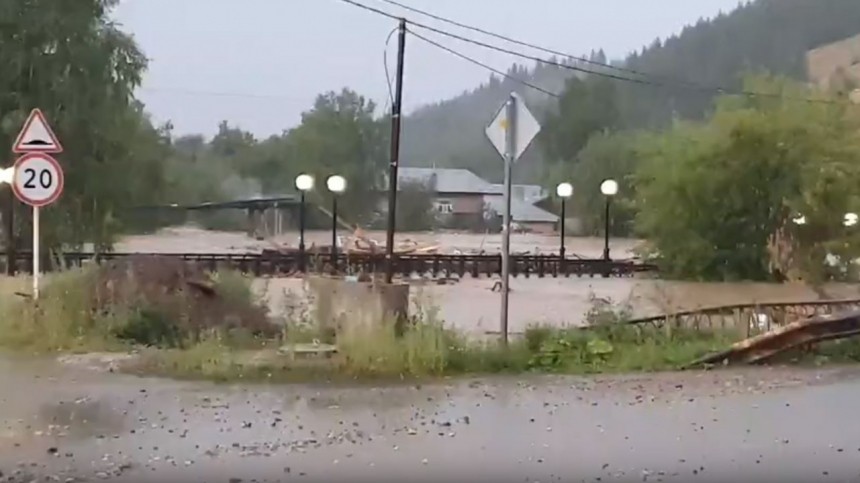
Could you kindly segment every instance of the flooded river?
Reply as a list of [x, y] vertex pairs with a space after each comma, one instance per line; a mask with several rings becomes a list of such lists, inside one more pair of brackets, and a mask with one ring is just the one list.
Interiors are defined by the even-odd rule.
[[280, 481], [460, 481], [529, 482], [573, 481], [604, 482], [696, 482], [752, 481], [857, 482], [860, 465], [860, 422], [851, 416], [860, 393], [860, 376], [856, 369], [791, 370], [778, 368], [630, 377], [581, 378], [557, 377], [497, 378], [418, 386], [384, 387], [277, 386], [225, 386], [146, 379], [91, 372], [42, 361], [0, 359], [0, 387], [8, 388], [0, 397], [0, 473], [14, 481], [81, 481], [200, 481], [225, 483]]
[[[820, 293], [802, 285], [746, 283], [725, 284], [668, 282], [644, 279], [563, 278], [512, 278], [510, 304], [510, 330], [516, 333], [535, 323], [558, 326], [583, 324], [585, 314], [592, 306], [592, 297], [611, 300], [617, 303], [628, 304], [635, 315], [644, 316], [720, 305], [818, 300], [823, 295], [832, 298], [860, 298], [860, 287], [849, 285], [829, 285]], [[500, 294], [491, 290], [497, 278], [466, 279], [450, 285], [415, 284], [412, 291], [415, 304], [438, 310], [439, 316], [449, 324], [464, 331], [475, 334], [498, 330], [500, 314]], [[256, 241], [241, 233], [210, 232], [187, 228], [166, 230], [156, 235], [129, 237], [116, 246], [119, 252], [247, 252], [280, 245], [297, 245], [297, 234], [291, 234], [265, 241]], [[448, 234], [403, 234], [399, 239], [411, 239], [427, 245], [438, 245], [443, 252], [477, 250], [498, 251], [501, 240], [500, 235]], [[274, 313], [281, 313], [303, 294], [303, 283], [296, 279], [257, 280], [259, 290], [265, 293]], [[557, 253], [558, 241], [556, 237], [531, 234], [512, 235], [512, 251], [538, 253]], [[602, 255], [603, 239], [570, 237], [566, 241], [568, 254], [596, 258]], [[611, 240], [612, 256], [619, 258], [630, 257], [637, 244], [636, 240]], [[307, 242], [329, 243], [330, 232], [310, 232]], [[384, 241], [384, 233], [370, 232], [369, 237]]]

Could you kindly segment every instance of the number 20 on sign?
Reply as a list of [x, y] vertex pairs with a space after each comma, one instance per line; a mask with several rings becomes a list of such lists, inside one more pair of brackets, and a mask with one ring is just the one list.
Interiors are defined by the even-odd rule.
[[63, 172], [59, 163], [52, 157], [46, 154], [38, 153], [32, 153], [20, 157], [15, 163], [12, 187], [17, 198], [22, 202], [35, 208], [44, 207], [56, 201], [62, 193], [64, 182]]

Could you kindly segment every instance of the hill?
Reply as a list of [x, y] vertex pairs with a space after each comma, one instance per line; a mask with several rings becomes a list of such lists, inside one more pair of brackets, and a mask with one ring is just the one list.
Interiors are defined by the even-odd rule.
[[[673, 79], [653, 85], [614, 81], [613, 93], [619, 113], [619, 126], [626, 128], [651, 128], [664, 126], [674, 118], [697, 119], [709, 112], [715, 92], [679, 87], [679, 81], [702, 86], [740, 87], [742, 73], [763, 70], [806, 81], [806, 54], [810, 50], [860, 33], [860, 0], [758, 0], [741, 5], [730, 13], [699, 22], [664, 40], [658, 39], [648, 46], [622, 60], [620, 64], [658, 79]], [[556, 100], [513, 81], [492, 76], [484, 84], [455, 98], [419, 109], [404, 120], [403, 159], [407, 165], [466, 167], [496, 182], [501, 176], [499, 157], [484, 139], [483, 128], [512, 89], [521, 92], [538, 117], [545, 116], [555, 108]], [[574, 71], [542, 63], [535, 66], [514, 65], [507, 74], [554, 92], [561, 92]], [[520, 181], [531, 181], [540, 177], [546, 149], [531, 149], [526, 160], [517, 167], [515, 177]], [[600, 51], [591, 55], [592, 60], [606, 59]]]

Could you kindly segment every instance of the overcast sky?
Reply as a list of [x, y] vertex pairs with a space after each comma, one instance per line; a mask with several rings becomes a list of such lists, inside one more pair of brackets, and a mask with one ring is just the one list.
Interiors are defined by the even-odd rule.
[[[294, 126], [319, 92], [349, 87], [384, 104], [387, 97], [383, 60], [385, 39], [397, 22], [335, 0], [123, 0], [115, 15], [125, 31], [132, 33], [151, 61], [140, 96], [157, 122], [172, 120], [179, 134], [199, 132], [211, 135], [221, 120], [227, 120], [264, 138]], [[399, 0], [405, 4], [535, 44], [577, 55], [602, 47], [611, 58], [619, 58], [653, 40], [679, 31], [683, 26], [734, 8], [738, 0], [475, 0]], [[408, 39], [404, 105], [407, 111], [428, 102], [445, 99], [480, 84], [490, 73], [414, 38]], [[518, 59], [442, 38], [441, 42], [502, 70]], [[376, 7], [451, 31], [456, 28], [400, 10], [376, 0], [359, 0]], [[389, 62], [393, 69], [397, 45], [393, 40], [389, 48]], [[479, 35], [466, 31], [457, 32], [472, 37]]]

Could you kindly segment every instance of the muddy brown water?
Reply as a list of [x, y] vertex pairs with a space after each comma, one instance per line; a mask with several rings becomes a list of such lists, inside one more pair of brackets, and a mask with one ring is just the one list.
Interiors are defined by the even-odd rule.
[[[580, 325], [584, 322], [584, 315], [592, 306], [592, 297], [628, 304], [634, 315], [645, 316], [721, 305], [818, 300], [822, 294], [800, 284], [724, 283], [691, 283], [638, 279], [566, 278], [512, 278], [511, 287], [509, 325], [512, 332], [523, 332], [529, 325], [540, 324], [557, 326]], [[478, 334], [498, 330], [500, 315], [500, 294], [491, 290], [497, 278], [466, 278], [451, 285], [420, 284], [414, 281], [413, 300], [425, 310], [438, 311], [438, 316], [452, 326], [469, 333]], [[277, 245], [297, 245], [297, 234], [291, 233], [265, 241], [256, 241], [241, 233], [212, 232], [189, 228], [172, 228], [154, 235], [129, 237], [118, 243], [117, 252], [250, 252]], [[501, 241], [500, 235], [450, 234], [419, 233], [398, 235], [399, 240], [411, 239], [427, 245], [439, 245], [444, 252], [484, 249], [490, 252], [498, 251]], [[303, 294], [303, 283], [296, 279], [257, 280], [257, 287], [267, 298], [274, 313], [283, 315]], [[558, 237], [532, 234], [514, 234], [512, 238], [512, 250], [536, 253], [557, 253]], [[603, 243], [602, 239], [569, 237], [566, 241], [568, 253], [588, 257], [601, 257]], [[860, 286], [833, 284], [823, 288], [823, 295], [832, 298], [860, 298]], [[630, 257], [638, 242], [634, 240], [611, 240], [612, 253], [616, 257]], [[330, 232], [308, 232], [308, 243], [329, 243]], [[384, 241], [384, 233], [370, 232], [369, 237]]]
[[550, 377], [503, 378], [393, 387], [265, 386], [220, 386], [147, 379], [85, 371], [45, 360], [0, 359], [0, 452], [0, 472], [16, 481], [65, 481], [68, 477], [116, 481], [261, 481], [488, 481], [511, 482], [566, 481], [634, 482], [649, 481], [682, 482], [764, 481], [843, 482], [860, 480], [860, 422], [852, 416], [860, 393], [860, 372], [856, 369], [795, 370], [778, 368], [735, 371], [596, 378]]

